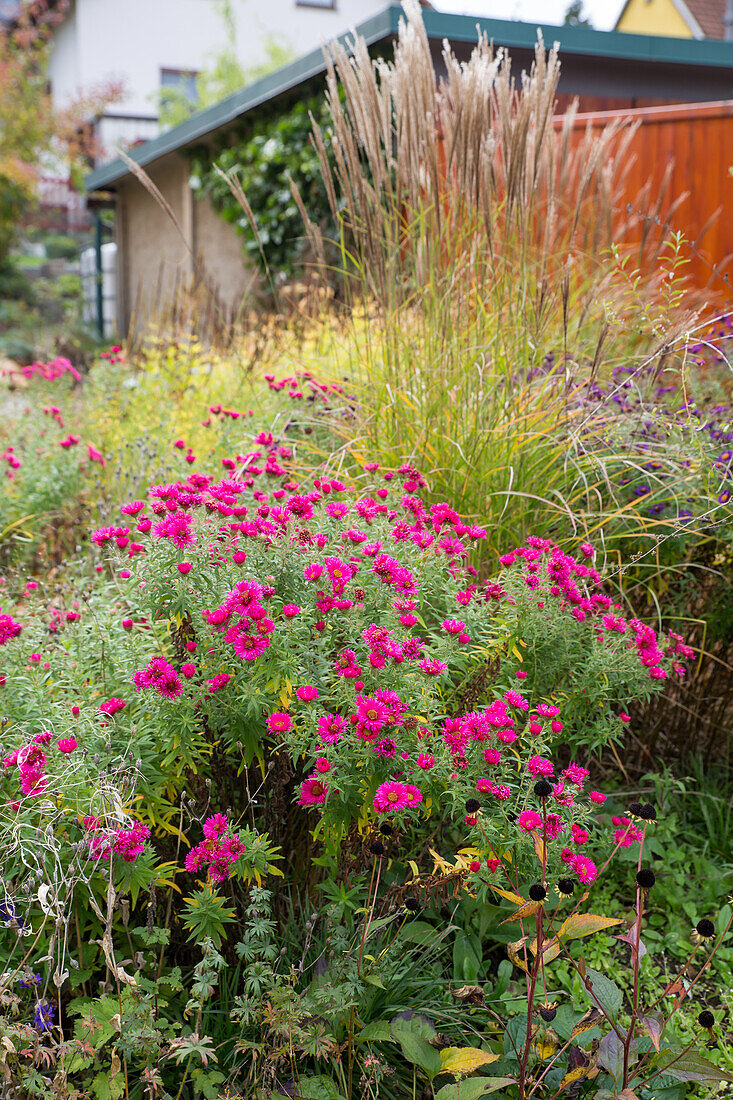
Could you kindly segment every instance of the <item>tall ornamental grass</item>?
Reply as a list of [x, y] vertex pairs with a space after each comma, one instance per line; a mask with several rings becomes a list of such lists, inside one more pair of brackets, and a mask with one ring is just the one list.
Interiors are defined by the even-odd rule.
[[[574, 107], [559, 119], [553, 116], [561, 65], [556, 50], [538, 42], [532, 68], [517, 78], [508, 55], [480, 37], [468, 61], [461, 63], [446, 43], [439, 75], [417, 4], [408, 0], [392, 60], [372, 59], [362, 38], [327, 48], [330, 127], [314, 126], [314, 138], [332, 211], [342, 226], [343, 281], [352, 319], [348, 352], [358, 408], [344, 430], [348, 447], [358, 455], [378, 452], [388, 464], [411, 459], [429, 469], [433, 498], [448, 500], [468, 516], [490, 515], [490, 551], [529, 532], [605, 534], [612, 518], [615, 534], [644, 533], [650, 526], [638, 508], [622, 508], [610, 486], [625, 457], [610, 446], [603, 455], [585, 443], [597, 420], [587, 391], [620, 363], [653, 376], [661, 362], [675, 370], [685, 363], [686, 335], [695, 320], [680, 309], [681, 245], [653, 226], [632, 246], [631, 217], [618, 213], [632, 127], [616, 120], [602, 130], [576, 131]], [[324, 253], [318, 230], [303, 211], [316, 256]]]

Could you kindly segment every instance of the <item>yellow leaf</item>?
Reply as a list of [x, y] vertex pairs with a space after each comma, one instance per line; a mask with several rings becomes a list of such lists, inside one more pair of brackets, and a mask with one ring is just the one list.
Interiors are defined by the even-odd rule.
[[523, 958], [519, 955], [519, 950], [526, 944], [527, 936], [518, 941], [507, 943], [507, 951], [510, 961], [519, 968], [528, 973], [528, 968]]
[[546, 865], [546, 846], [544, 840], [537, 830], [533, 830], [532, 834], [536, 853], [540, 863], [544, 868]]
[[588, 1009], [581, 1019], [575, 1025], [572, 1030], [571, 1039], [576, 1037], [584, 1032], [593, 1028], [602, 1018], [602, 1014], [597, 1008], [593, 1007]]
[[412, 860], [408, 860], [408, 865], [412, 871], [413, 877], [413, 881], [419, 878], [419, 870], [416, 862]]
[[515, 911], [499, 923], [502, 924], [522, 919], [535, 915], [540, 907], [540, 903], [532, 901], [527, 901]]
[[481, 1066], [490, 1064], [498, 1059], [499, 1055], [486, 1052], [477, 1048], [467, 1047], [449, 1047], [441, 1050], [441, 1072], [457, 1075], [471, 1073]]
[[620, 919], [590, 914], [573, 914], [565, 920], [558, 933], [559, 937], [569, 939], [580, 938], [621, 923]]
[[[555, 937], [554, 939], [544, 941], [543, 950], [543, 961], [546, 963], [556, 959], [560, 953], [560, 946], [558, 941]], [[535, 957], [537, 953], [537, 941], [535, 936], [529, 944], [530, 950]]]
[[553, 1057], [558, 1048], [559, 1042], [556, 1033], [549, 1028], [544, 1037], [536, 1042], [535, 1049], [538, 1057], [543, 1061]]
[[493, 890], [502, 897], [518, 905], [522, 905], [526, 904], [526, 900], [521, 896], [498, 887], [492, 884], [488, 884], [489, 888]]
[[565, 1075], [560, 1082], [559, 1089], [562, 1090], [584, 1077], [587, 1073], [587, 1067], [579, 1067], [566, 1074]]

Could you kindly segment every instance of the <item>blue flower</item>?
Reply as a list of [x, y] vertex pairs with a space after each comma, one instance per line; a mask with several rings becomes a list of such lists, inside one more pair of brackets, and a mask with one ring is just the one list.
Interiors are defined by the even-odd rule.
[[30, 989], [41, 984], [42, 980], [41, 974], [37, 973], [27, 980], [23, 979], [19, 979], [19, 987], [26, 989]]
[[34, 1023], [37, 1029], [42, 1032], [52, 1030], [55, 1013], [55, 1008], [50, 1002], [39, 1002], [36, 1008], [34, 1019]]

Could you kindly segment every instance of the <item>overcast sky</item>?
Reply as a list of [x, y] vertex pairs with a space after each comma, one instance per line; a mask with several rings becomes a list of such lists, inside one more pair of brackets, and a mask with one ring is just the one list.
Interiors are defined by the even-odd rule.
[[[440, 11], [469, 14], [498, 18], [550, 24], [562, 24], [565, 12], [570, 0], [433, 0], [434, 6]], [[584, 13], [598, 30], [608, 30], [612, 28], [623, 5], [623, 0], [585, 0]]]

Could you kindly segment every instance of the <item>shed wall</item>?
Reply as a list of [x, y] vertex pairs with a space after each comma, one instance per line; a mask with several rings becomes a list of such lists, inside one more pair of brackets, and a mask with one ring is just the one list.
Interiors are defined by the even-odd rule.
[[119, 185], [117, 205], [118, 281], [117, 323], [120, 334], [125, 335], [133, 321], [137, 328], [166, 308], [178, 286], [189, 281], [194, 271], [194, 255], [198, 257], [208, 285], [214, 289], [223, 307], [229, 312], [235, 312], [253, 281], [253, 274], [247, 267], [235, 227], [217, 217], [208, 199], [196, 200], [189, 186], [189, 164], [183, 157], [173, 154], [152, 167], [148, 175], [170, 207], [180, 227], [181, 233], [167, 213], [139, 181], [130, 175]]

